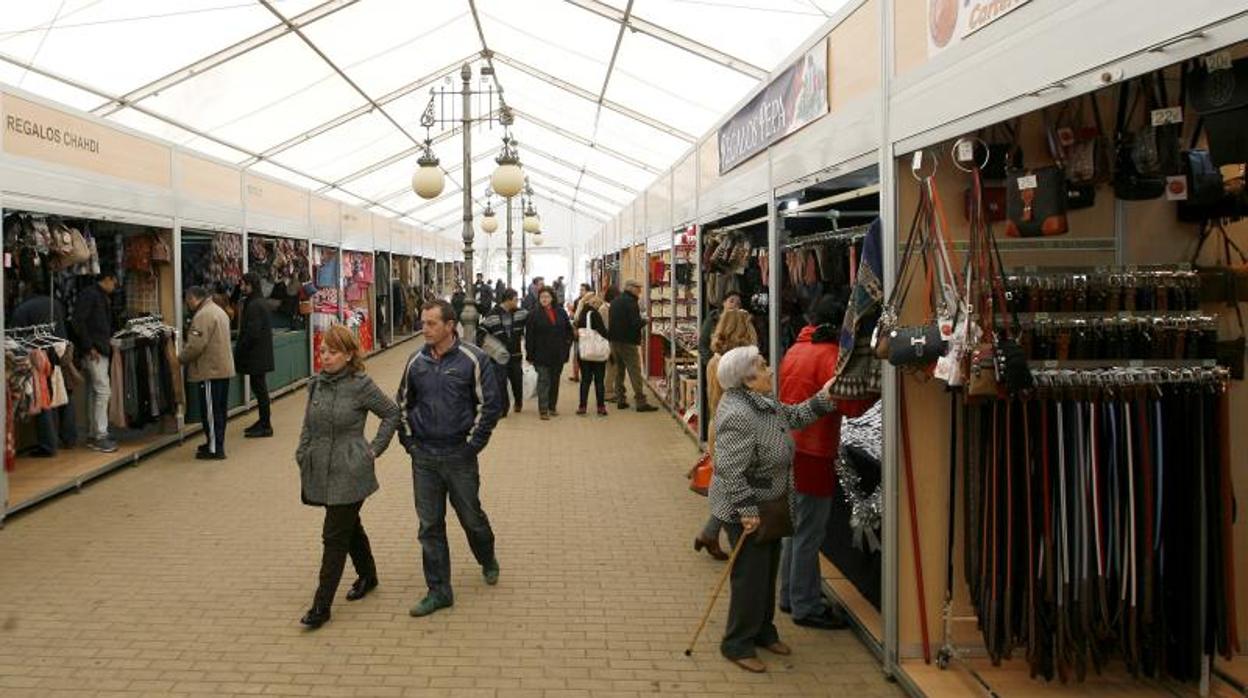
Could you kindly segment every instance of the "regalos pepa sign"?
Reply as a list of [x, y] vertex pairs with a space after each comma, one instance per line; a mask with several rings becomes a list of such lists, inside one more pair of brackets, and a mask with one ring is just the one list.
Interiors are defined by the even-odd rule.
[[828, 112], [828, 89], [827, 40], [821, 42], [781, 74], [730, 119], [718, 132], [719, 172], [723, 174], [777, 141], [789, 135]]

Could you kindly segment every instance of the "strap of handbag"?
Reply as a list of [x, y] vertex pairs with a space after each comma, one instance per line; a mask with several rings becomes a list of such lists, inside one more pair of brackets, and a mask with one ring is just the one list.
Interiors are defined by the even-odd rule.
[[934, 268], [935, 280], [928, 283], [934, 288], [939, 288], [941, 305], [956, 320], [964, 305], [960, 288], [960, 279], [953, 262], [954, 255], [949, 237], [945, 232], [948, 228], [947, 221], [934, 177], [928, 177], [923, 184], [929, 198], [930, 221], [929, 226], [929, 248], [933, 263], [929, 270]]
[[922, 255], [920, 225], [925, 215], [926, 198], [921, 194], [918, 209], [912, 221], [898, 269], [897, 282], [894, 286], [885, 307], [895, 315], [899, 315], [917, 271], [917, 265], [920, 259], [915, 255]]

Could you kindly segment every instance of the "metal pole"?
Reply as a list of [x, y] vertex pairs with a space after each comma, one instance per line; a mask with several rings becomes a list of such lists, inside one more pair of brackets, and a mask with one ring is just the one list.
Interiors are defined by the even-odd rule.
[[522, 229], [521, 236], [521, 281], [522, 289], [527, 289], [527, 274], [528, 270], [527, 265], [527, 234]]
[[465, 300], [460, 319], [462, 340], [476, 344], [478, 314], [475, 302], [475, 296], [473, 262], [473, 232], [471, 153], [471, 84], [472, 72], [470, 64], [466, 63], [461, 67], [462, 95], [463, 176], [463, 246], [464, 262], [463, 271]]
[[514, 242], [513, 235], [512, 204], [512, 197], [506, 197], [506, 238], [507, 288], [513, 288], [513, 246]]

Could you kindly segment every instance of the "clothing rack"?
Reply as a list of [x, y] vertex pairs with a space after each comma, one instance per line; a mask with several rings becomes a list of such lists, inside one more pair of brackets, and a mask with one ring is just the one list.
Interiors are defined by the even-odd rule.
[[859, 242], [865, 238], [870, 228], [869, 224], [842, 230], [834, 230], [800, 236], [800, 238], [788, 240], [784, 245], [785, 249], [795, 249], [805, 246], [829, 242], [852, 244]]
[[40, 324], [22, 327], [4, 328], [4, 335], [8, 337], [16, 338], [27, 335], [53, 334], [54, 328], [54, 323], [43, 323]]

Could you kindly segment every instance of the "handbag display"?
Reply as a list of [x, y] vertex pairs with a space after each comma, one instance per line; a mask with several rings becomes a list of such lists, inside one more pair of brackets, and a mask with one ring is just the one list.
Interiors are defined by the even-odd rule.
[[578, 328], [577, 333], [578, 337], [577, 350], [579, 358], [584, 361], [601, 362], [608, 360], [610, 356], [610, 347], [609, 342], [591, 327], [590, 316], [586, 311], [585, 316], [585, 327]]
[[777, 498], [761, 502], [758, 506], [760, 523], [753, 535], [756, 542], [761, 543], [778, 541], [793, 534], [794, 530], [790, 508], [789, 495], [786, 493]]
[[936, 323], [926, 325], [898, 327], [889, 332], [888, 353], [887, 361], [894, 366], [919, 366], [932, 363], [948, 352], [949, 344], [943, 337], [940, 329]]

